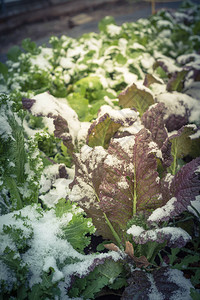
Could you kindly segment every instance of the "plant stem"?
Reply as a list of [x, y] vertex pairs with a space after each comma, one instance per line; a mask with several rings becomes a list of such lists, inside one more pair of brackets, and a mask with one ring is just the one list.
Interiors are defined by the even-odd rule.
[[[110, 229], [120, 249], [123, 250], [123, 248], [121, 244], [121, 241], [119, 236], [112, 225], [107, 216], [106, 213], [103, 212], [103, 215], [106, 221], [106, 222]], [[100, 200], [97, 194], [96, 195], [98, 202], [100, 202]]]
[[175, 175], [176, 174], [176, 170], [177, 158], [177, 142], [175, 139], [175, 143], [174, 148], [175, 149], [174, 153], [174, 157], [173, 166], [171, 167], [173, 167], [172, 171], [172, 175]]
[[114, 229], [111, 223], [107, 217], [105, 213], [103, 213], [105, 219], [114, 237], [117, 242], [118, 245], [120, 249], [122, 249], [121, 242], [121, 241], [117, 233]]
[[137, 199], [137, 195], [136, 186], [137, 188], [136, 181], [136, 172], [134, 167], [134, 190], [133, 205], [133, 215], [137, 214], [136, 213], [136, 209]]

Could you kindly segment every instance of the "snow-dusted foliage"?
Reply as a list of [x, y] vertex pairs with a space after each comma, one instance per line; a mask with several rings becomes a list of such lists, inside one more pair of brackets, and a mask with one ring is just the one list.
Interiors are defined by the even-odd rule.
[[[148, 19], [141, 19], [134, 23], [125, 23], [121, 26], [116, 25], [114, 18], [108, 16], [99, 22], [99, 33], [89, 33], [75, 40], [66, 36], [50, 38], [51, 48], [39, 47], [28, 39], [23, 41], [22, 49], [15, 47], [8, 52], [8, 60], [5, 65], [0, 62], [0, 170], [0, 293], [3, 298], [22, 299], [94, 299], [104, 288], [117, 291], [124, 299], [197, 299], [199, 283], [200, 159], [200, 86], [199, 23], [200, 7], [187, 2], [178, 12], [161, 10]], [[190, 270], [187, 280], [182, 274]]]

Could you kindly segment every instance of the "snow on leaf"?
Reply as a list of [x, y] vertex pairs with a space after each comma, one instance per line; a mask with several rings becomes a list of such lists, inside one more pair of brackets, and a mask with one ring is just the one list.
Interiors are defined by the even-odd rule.
[[72, 154], [74, 149], [74, 145], [73, 143], [71, 134], [70, 134], [67, 120], [66, 120], [61, 116], [60, 115], [55, 117], [53, 122], [55, 127], [54, 133], [55, 137], [57, 137], [63, 140], [63, 143], [67, 148], [70, 152]]
[[188, 205], [190, 205], [191, 201], [194, 201], [196, 196], [198, 196], [200, 192], [200, 182], [199, 175], [200, 157], [199, 157], [195, 159], [194, 159], [190, 162], [181, 168], [174, 178], [171, 185], [171, 193], [177, 198], [177, 202], [175, 204], [175, 211], [176, 215], [177, 215], [186, 210], [187, 210]]
[[67, 133], [68, 137], [73, 141], [73, 144], [77, 138], [79, 130], [80, 130], [80, 123], [78, 119], [78, 117], [76, 113], [67, 103], [65, 99], [56, 98], [49, 94], [50, 93], [45, 92], [34, 96], [34, 99], [24, 99], [23, 102], [24, 107], [30, 110], [33, 115], [47, 117], [52, 118], [54, 119], [56, 123], [63, 123], [63, 125], [65, 129], [65, 131], [63, 131], [62, 126], [58, 124], [60, 130], [64, 132]]
[[148, 221], [151, 222], [159, 222], [166, 221], [173, 217], [178, 215], [184, 211], [187, 211], [189, 206], [191, 205], [192, 201], [195, 201], [200, 192], [199, 168], [200, 162], [200, 156], [199, 158], [194, 159], [181, 168], [171, 181], [170, 189], [169, 190], [168, 197], [172, 197], [165, 205], [157, 209], [149, 216]]
[[156, 242], [161, 244], [166, 242], [166, 245], [170, 247], [176, 248], [177, 247], [181, 248], [181, 247], [185, 246], [185, 244], [191, 240], [191, 238], [189, 234], [181, 228], [169, 227], [160, 228], [148, 230], [143, 230], [140, 234], [140, 235], [135, 234], [135, 225], [134, 225], [128, 230], [129, 234], [132, 234], [133, 241], [138, 244], [145, 244], [148, 242]]
[[155, 105], [154, 105], [147, 110], [148, 111], [144, 113], [141, 119], [143, 124], [147, 129], [151, 131], [153, 141], [157, 143], [160, 149], [162, 147], [163, 143], [166, 139], [168, 136], [165, 126], [164, 121], [164, 109], [165, 107], [163, 103], [159, 103]]
[[159, 269], [155, 269], [152, 273], [148, 273], [141, 270], [135, 270], [132, 275], [128, 281], [129, 285], [130, 286], [126, 287], [121, 299], [124, 300], [135, 299], [133, 298], [149, 300], [154, 299], [162, 300], [173, 299], [184, 299], [191, 300], [190, 292], [190, 288], [192, 288], [192, 285], [190, 281], [184, 277], [182, 272], [178, 270], [174, 269], [170, 269], [167, 267], [162, 267]]
[[169, 137], [169, 141], [171, 142], [171, 153], [173, 157], [173, 160], [172, 164], [169, 169], [173, 175], [175, 175], [177, 171], [177, 159], [179, 159], [187, 156], [188, 155], [194, 158], [200, 156], [200, 147], [199, 149], [200, 138], [195, 139], [191, 139], [190, 136], [194, 134], [197, 130], [196, 126], [194, 125], [186, 125], [181, 128], [177, 133]]
[[152, 84], [156, 83], [161, 84], [163, 84], [163, 81], [159, 79], [161, 78], [156, 78], [154, 75], [150, 74], [146, 74], [145, 76], [144, 83], [143, 82], [144, 86], [145, 86], [149, 88]]
[[103, 213], [100, 208], [98, 199], [99, 191], [99, 187], [103, 178], [103, 174], [104, 170], [103, 167], [103, 163], [107, 155], [106, 149], [105, 151], [103, 147], [98, 146], [93, 149], [86, 145], [82, 147], [80, 154], [76, 154], [75, 161], [75, 177], [72, 183], [70, 184], [71, 192], [69, 196], [71, 201], [77, 202], [80, 207], [84, 209], [87, 214], [87, 216], [92, 218], [94, 224], [97, 229], [98, 234], [102, 234], [106, 238], [112, 239], [112, 235], [108, 226], [105, 220]]
[[152, 141], [150, 135], [146, 129], [139, 132], [135, 137], [134, 143], [130, 146], [129, 151], [125, 152], [122, 145], [120, 145], [120, 139], [116, 140], [113, 140], [108, 149], [108, 151], [111, 155], [104, 161], [104, 175], [99, 189], [100, 193], [99, 195], [101, 209], [106, 213], [109, 219], [120, 232], [126, 228], [127, 221], [132, 218], [132, 216], [140, 211], [144, 211], [146, 214], [150, 210], [159, 207], [161, 199], [159, 199], [160, 193], [160, 182], [156, 179], [158, 178], [156, 158], [149, 148], [149, 143]]
[[113, 109], [109, 106], [102, 106], [99, 112], [98, 117], [92, 124], [88, 132], [87, 140], [87, 144], [91, 147], [97, 146], [101, 146], [105, 148], [108, 148], [110, 140], [113, 136], [118, 130], [121, 126], [127, 126], [131, 125], [135, 122], [137, 118], [137, 114], [135, 111], [128, 109], [117, 110]]
[[118, 97], [119, 99], [119, 105], [120, 105], [124, 108], [135, 108], [140, 114], [141, 117], [146, 110], [147, 110], [150, 105], [154, 104], [154, 99], [150, 90], [144, 86], [137, 86], [134, 82], [132, 85], [120, 93]]
[[182, 70], [180, 71], [176, 71], [170, 79], [167, 84], [167, 90], [170, 92], [174, 91], [181, 92], [182, 92], [182, 91], [184, 87], [184, 81], [188, 72], [187, 70]]

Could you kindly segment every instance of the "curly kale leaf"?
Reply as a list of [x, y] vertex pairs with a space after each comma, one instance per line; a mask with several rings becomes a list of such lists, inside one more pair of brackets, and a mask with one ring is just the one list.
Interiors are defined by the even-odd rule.
[[1, 143], [0, 150], [1, 155], [0, 162], [1, 162], [0, 175], [2, 183], [0, 187], [1, 194], [0, 195], [0, 199], [1, 213], [6, 213], [15, 209], [20, 209], [25, 205], [38, 201], [38, 197], [39, 181], [43, 167], [34, 139], [26, 140], [24, 136], [24, 131], [22, 121], [23, 121], [22, 114], [13, 111], [11, 99], [7, 96], [1, 94], [0, 118], [1, 116], [2, 125], [0, 131], [0, 139]]

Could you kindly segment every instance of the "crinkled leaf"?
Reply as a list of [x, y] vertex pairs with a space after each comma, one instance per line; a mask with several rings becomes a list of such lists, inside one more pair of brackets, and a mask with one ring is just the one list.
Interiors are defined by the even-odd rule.
[[98, 199], [99, 191], [99, 187], [101, 183], [103, 176], [103, 162], [106, 156], [107, 156], [107, 152], [103, 148], [99, 146], [92, 149], [86, 145], [81, 148], [80, 154], [76, 154], [75, 161], [75, 177], [73, 181], [70, 185], [70, 187], [72, 190], [70, 194], [70, 200], [76, 201], [81, 208], [86, 212], [88, 217], [91, 217], [96, 228], [98, 233], [103, 235], [104, 232], [104, 238], [112, 239], [112, 235], [108, 226], [105, 220], [103, 213], [100, 209]]
[[167, 227], [159, 228], [148, 230], [143, 230], [141, 227], [141, 231], [140, 234], [134, 234], [134, 229], [137, 229], [138, 226], [133, 225], [128, 231], [132, 236], [134, 242], [138, 244], [145, 244], [149, 242], [155, 242], [160, 244], [164, 244], [168, 246], [173, 248], [177, 247], [180, 248], [184, 246], [185, 246], [185, 244], [191, 240], [191, 238], [189, 234], [181, 228]]
[[94, 121], [90, 128], [88, 132], [87, 140], [87, 144], [91, 147], [97, 146], [101, 146], [105, 148], [108, 148], [110, 140], [121, 126], [125, 126], [132, 125], [135, 121], [137, 117], [137, 113], [135, 111], [128, 109], [124, 109], [119, 111], [115, 110], [108, 106], [103, 106], [99, 112], [99, 116], [96, 121]]
[[119, 105], [120, 105], [124, 108], [135, 108], [140, 114], [141, 117], [146, 110], [147, 110], [150, 105], [154, 104], [154, 99], [149, 89], [149, 92], [145, 86], [143, 87], [145, 88], [139, 87], [133, 83], [132, 85], [119, 94], [118, 99], [119, 97]]
[[168, 136], [165, 126], [164, 121], [164, 111], [165, 107], [163, 103], [158, 103], [151, 108], [151, 107], [144, 113], [141, 119], [144, 126], [152, 133], [152, 137], [153, 141], [157, 143], [160, 149], [163, 145], [164, 140], [165, 141]]
[[[145, 211], [145, 213], [159, 206], [161, 201], [160, 196], [160, 183], [158, 178], [156, 158], [149, 147], [149, 143], [152, 141], [149, 132], [145, 129], [139, 132], [135, 137], [131, 136], [114, 141], [114, 139], [107, 150], [110, 154], [104, 162], [104, 175], [99, 188], [100, 192], [100, 207], [106, 214], [116, 230], [121, 235], [126, 226], [127, 221], [131, 219], [133, 215], [141, 211]], [[124, 151], [126, 148], [128, 151]]]
[[64, 198], [62, 198], [57, 202], [59, 203], [55, 204], [55, 211], [56, 217], [62, 217], [63, 214], [67, 213], [72, 210], [72, 204]]
[[173, 161], [172, 164], [169, 169], [172, 174], [175, 175], [177, 171], [178, 166], [177, 161], [179, 159], [187, 156], [188, 155], [193, 158], [200, 156], [200, 146], [199, 148], [200, 142], [200, 138], [193, 139], [189, 136], [191, 136], [195, 134], [196, 130], [195, 126], [187, 125], [183, 127], [182, 127], [178, 132], [170, 137], [169, 140], [171, 143], [171, 153], [173, 157]]
[[115, 281], [124, 271], [123, 264], [119, 262], [116, 262], [112, 260], [108, 258], [109, 259], [100, 260], [96, 261], [96, 265], [94, 269], [86, 276], [82, 278], [76, 278], [75, 281], [70, 289], [68, 294], [72, 297], [77, 296], [75, 297], [79, 296], [84, 299], [94, 299], [97, 293], [101, 291], [104, 287], [109, 285], [111, 283], [115, 283]]
[[165, 200], [169, 200], [164, 206], [157, 209], [152, 213], [148, 219], [151, 222], [160, 222], [169, 220], [169, 219], [182, 213], [183, 212], [188, 210], [188, 206], [190, 206], [192, 201], [195, 201], [200, 192], [200, 181], [199, 177], [200, 163], [200, 157], [194, 159], [181, 168], [173, 178], [169, 187], [168, 194], [165, 193]]
[[134, 251], [133, 246], [129, 241], [125, 243], [127, 244], [126, 245], [125, 252], [134, 262], [137, 268], [141, 268], [143, 267], [145, 268], [149, 266], [149, 264], [150, 264], [145, 256], [137, 257], [134, 255]]
[[67, 148], [68, 149], [70, 154], [72, 154], [74, 149], [74, 145], [72, 139], [72, 137], [69, 131], [69, 128], [68, 123], [63, 117], [59, 115], [60, 116], [55, 117], [53, 123], [54, 121], [55, 128], [54, 133], [55, 137], [62, 139], [63, 143]]
[[168, 82], [167, 86], [167, 90], [171, 92], [173, 91], [182, 92], [182, 91], [184, 87], [184, 81], [186, 76], [188, 72], [187, 70], [181, 70], [183, 71], [175, 72]]
[[184, 165], [175, 176], [172, 182], [170, 191], [173, 195], [173, 196], [177, 198], [177, 202], [174, 205], [176, 215], [180, 214], [181, 213], [186, 210], [187, 210], [187, 208], [191, 203], [191, 201], [194, 201], [196, 196], [198, 196], [200, 192], [200, 180], [199, 176], [200, 170], [200, 157], [199, 157]]
[[109, 250], [118, 252], [120, 249], [113, 243], [109, 243], [111, 244], [104, 244], [104, 247]]
[[178, 270], [172, 269], [166, 267], [162, 267], [159, 269], [155, 269], [152, 273], [148, 273], [141, 270], [137, 270], [133, 272], [131, 277], [128, 281], [130, 286], [126, 287], [121, 299], [126, 300], [134, 299], [137, 295], [137, 299], [141, 299], [145, 300], [156, 299], [159, 297], [159, 299], [166, 299], [164, 300], [171, 299], [175, 294], [177, 299], [191, 299], [190, 294], [190, 288], [192, 288], [192, 285], [189, 280], [184, 277], [182, 272]]
[[108, 114], [103, 115], [98, 121], [93, 122], [93, 123], [89, 130], [88, 134], [87, 143], [90, 147], [99, 146], [103, 146], [104, 148], [108, 148], [109, 143], [114, 134], [121, 126], [121, 124], [120, 123], [116, 123], [113, 121], [111, 119]]
[[62, 237], [66, 239], [73, 247], [75, 250], [83, 252], [84, 248], [88, 246], [90, 242], [91, 239], [89, 235], [93, 234], [95, 232], [95, 228], [92, 224], [92, 220], [84, 217], [84, 216], [79, 214], [77, 215], [73, 215], [72, 219], [68, 224], [66, 227], [62, 228]]
[[162, 200], [160, 197], [160, 184], [157, 171], [157, 162], [152, 149], [149, 144], [152, 142], [151, 135], [146, 129], [139, 131], [136, 137], [132, 136], [120, 139], [115, 139], [111, 142], [107, 151], [98, 146], [93, 149], [87, 146], [82, 147], [80, 154], [76, 155], [76, 161], [75, 178], [71, 185], [72, 191], [69, 198], [73, 201], [77, 201], [82, 208], [86, 211], [87, 215], [93, 219], [93, 223], [96, 227], [98, 232], [105, 238], [109, 238], [113, 236], [105, 221], [105, 214], [117, 233], [122, 237], [128, 220], [132, 218], [133, 214], [142, 211], [147, 212], [159, 206]]
[[157, 78], [151, 74], [147, 74], [145, 75], [144, 84], [143, 82], [144, 86], [145, 86], [149, 88], [152, 84], [157, 83], [162, 84], [162, 81], [158, 78]]

